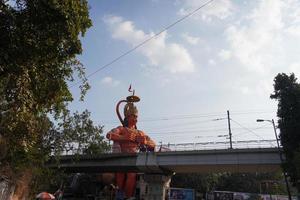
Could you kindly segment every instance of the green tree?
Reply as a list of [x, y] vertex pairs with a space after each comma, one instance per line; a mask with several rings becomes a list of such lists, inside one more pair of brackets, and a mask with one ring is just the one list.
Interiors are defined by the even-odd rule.
[[276, 76], [274, 80], [274, 93], [269, 97], [278, 101], [278, 108], [277, 112], [278, 120], [278, 126], [280, 130], [280, 139], [286, 159], [285, 163], [282, 165], [290, 177], [292, 182], [296, 186], [298, 191], [300, 191], [300, 85], [297, 81], [297, 79], [293, 73], [289, 75], [282, 73]]
[[[94, 125], [93, 121], [90, 118], [90, 114], [87, 110], [81, 113], [76, 112], [71, 115], [69, 113], [65, 115], [64, 120], [54, 126], [53, 124], [48, 133], [43, 140], [44, 143], [42, 148], [46, 156], [47, 155], [56, 158], [59, 163], [60, 156], [66, 154], [70, 154], [74, 155], [74, 162], [76, 162], [76, 155], [96, 155], [100, 153], [107, 152], [110, 148], [107, 142], [103, 140], [103, 127], [101, 126]], [[35, 188], [40, 191], [44, 190], [48, 191], [52, 188], [57, 189], [60, 185], [62, 181], [66, 179], [69, 175], [58, 169], [54, 170], [49, 170], [45, 165], [40, 172], [40, 176], [35, 177], [32, 182], [32, 188]]]
[[226, 173], [222, 173], [219, 178], [219, 182], [216, 185], [216, 189], [219, 190], [234, 191], [238, 192], [257, 193], [261, 193], [282, 194], [286, 194], [285, 186], [283, 183], [283, 177], [281, 173]]
[[[75, 113], [72, 117], [68, 110], [68, 102], [73, 100], [68, 86], [69, 82], [81, 81], [81, 100], [89, 87], [84, 72], [84, 67], [75, 57], [82, 52], [80, 38], [92, 24], [88, 12], [87, 0], [65, 0], [61, 1], [53, 0], [0, 0], [0, 145], [0, 175], [10, 179], [16, 186], [15, 199], [26, 197], [32, 180], [38, 180], [37, 176], [42, 175], [44, 162], [49, 158], [50, 153], [60, 153], [75, 141], [81, 152], [90, 153], [102, 150], [95, 147], [101, 143], [103, 138], [96, 138], [102, 129], [93, 125], [89, 118], [89, 114], [86, 110], [83, 114]], [[78, 80], [73, 76], [77, 74]]]
[[[222, 173], [204, 174], [199, 174], [195, 173], [191, 174], [177, 174], [172, 178], [171, 187], [193, 188], [203, 193], [209, 192], [214, 190], [227, 191], [241, 192], [254, 193], [259, 193], [286, 194], [285, 187], [283, 183], [283, 176], [279, 173]], [[267, 182], [269, 187], [265, 188], [264, 189], [263, 185]]]
[[90, 113], [86, 110], [81, 113], [76, 112], [73, 115], [67, 114], [62, 122], [55, 126], [53, 125], [49, 132], [44, 139], [44, 149], [48, 150], [48, 154], [53, 153], [51, 154], [59, 156], [63, 154], [79, 154], [94, 155], [108, 151], [109, 147], [108, 143], [104, 141], [103, 130], [103, 126], [96, 126], [90, 118]]
[[214, 189], [219, 180], [219, 175], [217, 174], [203, 174], [193, 173], [190, 173], [186, 174], [176, 174], [176, 175], [172, 177], [171, 186], [171, 187], [186, 188], [192, 188], [196, 190], [202, 192], [200, 193], [205, 193]]

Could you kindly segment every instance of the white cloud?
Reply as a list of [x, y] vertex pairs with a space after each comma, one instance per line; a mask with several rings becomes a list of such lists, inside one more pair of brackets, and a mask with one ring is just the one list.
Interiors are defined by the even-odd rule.
[[243, 86], [238, 88], [240, 89], [242, 94], [247, 95], [251, 94], [251, 89], [250, 88], [246, 86]]
[[191, 36], [187, 33], [183, 33], [185, 34], [182, 34], [182, 36], [189, 44], [193, 45], [197, 45], [200, 40], [200, 38], [199, 37], [195, 37]]
[[108, 76], [106, 77], [104, 77], [101, 81], [102, 84], [114, 87], [119, 85], [120, 83], [120, 81], [116, 80], [115, 81], [112, 77]]
[[[157, 67], [158, 66], [167, 71], [173, 73], [189, 72], [193, 72], [195, 68], [193, 61], [188, 51], [184, 47], [179, 44], [175, 43], [166, 42], [167, 34], [168, 33], [164, 32], [162, 34], [148, 42], [141, 47], [136, 50], [148, 58], [150, 65]], [[117, 39], [124, 41], [133, 46], [138, 45], [155, 34], [153, 33], [146, 34], [144, 31], [135, 28], [133, 22], [124, 20], [118, 16], [104, 16], [104, 21], [109, 27], [112, 32], [112, 38]]]
[[291, 74], [293, 72], [296, 76], [296, 77], [300, 78], [300, 62], [298, 63], [293, 63], [289, 66], [289, 70]]
[[232, 88], [238, 92], [239, 92], [244, 95], [250, 95], [254, 96], [257, 95], [264, 96], [267, 94], [271, 94], [273, 90], [271, 78], [270, 80], [266, 79], [262, 80], [253, 80], [253, 79], [249, 77], [250, 78], [237, 79], [233, 85]]
[[[210, 3], [199, 11], [200, 14], [196, 14], [192, 16], [195, 20], [196, 19], [200, 18], [197, 16], [200, 16], [202, 20], [207, 21], [211, 21], [212, 19], [213, 18], [224, 19], [231, 15], [234, 8], [233, 5], [230, 0], [217, 0], [219, 1], [214, 1]], [[191, 12], [198, 8], [202, 5], [208, 1], [190, 0], [184, 0], [183, 2], [183, 6], [178, 12], [179, 15], [186, 15]]]
[[275, 69], [286, 60], [290, 60], [290, 54], [293, 54], [292, 48], [295, 48], [296, 41], [300, 42], [300, 36], [297, 40], [291, 41], [287, 35], [292, 33], [296, 35], [299, 33], [300, 28], [299, 24], [297, 25], [290, 26], [290, 23], [299, 20], [299, 15], [290, 15], [293, 11], [294, 7], [299, 7], [299, 2], [292, 0], [285, 1], [283, 0], [261, 0], [257, 8], [253, 9], [251, 13], [242, 20], [244, 22], [229, 26], [226, 31], [225, 34], [230, 46], [230, 50], [232, 53], [232, 57], [236, 58], [241, 64], [242, 66], [251, 71], [263, 73], [270, 72], [270, 70]]
[[300, 4], [299, 0], [286, 0], [286, 3], [291, 6], [287, 7], [290, 9], [288, 13], [287, 12], [288, 16], [288, 20], [290, 23], [291, 24], [296, 24], [300, 22]]
[[226, 50], [222, 49], [218, 54], [218, 55], [220, 58], [220, 59], [224, 61], [225, 60], [229, 60], [231, 57], [231, 52], [228, 50]]
[[291, 26], [286, 29], [286, 32], [291, 35], [296, 37], [300, 37], [300, 26], [294, 25]]
[[216, 61], [212, 59], [209, 59], [208, 63], [211, 65], [216, 65]]

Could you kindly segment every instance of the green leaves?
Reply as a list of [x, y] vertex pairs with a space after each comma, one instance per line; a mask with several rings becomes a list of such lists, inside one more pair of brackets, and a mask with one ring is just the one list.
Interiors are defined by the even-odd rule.
[[298, 191], [300, 191], [300, 167], [299, 163], [300, 149], [300, 85], [297, 80], [294, 74], [288, 75], [283, 73], [277, 75], [274, 80], [274, 92], [270, 97], [278, 101], [278, 106], [277, 115], [279, 119], [278, 122], [278, 126], [280, 130], [280, 139], [286, 158], [286, 162], [283, 166], [288, 173], [290, 177], [292, 182], [297, 186]]
[[[177, 174], [172, 178], [171, 187], [188, 188], [192, 188], [203, 193], [209, 192], [214, 190], [227, 191], [241, 192], [254, 193], [261, 193], [282, 194], [286, 193], [285, 186], [282, 181], [282, 174], [266, 173], [224, 173], [202, 174], [198, 174], [195, 173], [191, 174]], [[267, 181], [268, 187], [262, 187]]]
[[1, 143], [7, 146], [3, 150], [4, 154], [0, 158], [0, 168], [9, 168], [15, 178], [21, 177], [25, 169], [30, 169], [34, 180], [38, 180], [37, 176], [42, 174], [44, 162], [53, 154], [58, 155], [68, 149], [76, 149], [77, 153], [87, 153], [91, 154], [105, 151], [107, 147], [102, 136], [102, 127], [95, 126], [91, 120], [89, 112], [85, 111], [81, 114], [77, 113], [71, 116], [68, 110], [68, 103], [73, 100], [68, 85], [75, 80], [74, 76], [79, 76], [76, 80], [81, 82], [81, 101], [89, 88], [83, 66], [75, 57], [82, 52], [80, 38], [92, 24], [89, 17], [87, 0], [18, 0], [12, 1], [0, 0], [0, 7], [0, 133]]
[[64, 118], [55, 128], [53, 125], [50, 135], [48, 135], [49, 139], [45, 140], [51, 142], [47, 144], [50, 146], [51, 150], [53, 154], [59, 156], [62, 154], [87, 154], [92, 155], [107, 152], [109, 148], [108, 144], [104, 141], [104, 137], [102, 135], [102, 126], [95, 126], [90, 118], [90, 114], [87, 110], [79, 114], [78, 111], [72, 115], [68, 113]]

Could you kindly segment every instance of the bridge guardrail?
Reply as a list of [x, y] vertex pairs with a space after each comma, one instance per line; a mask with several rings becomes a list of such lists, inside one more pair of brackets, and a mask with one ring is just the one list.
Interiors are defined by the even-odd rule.
[[[224, 142], [216, 142], [211, 141], [207, 142], [187, 143], [180, 143], [174, 144], [176, 143], [161, 144], [157, 145], [155, 149], [156, 152], [173, 151], [183, 151], [204, 150], [225, 149], [230, 149], [230, 143], [226, 141]], [[233, 150], [234, 149], [245, 149], [258, 148], [262, 148], [277, 147], [277, 145], [276, 140], [250, 140], [246, 141], [232, 141]], [[61, 155], [67, 155], [82, 154], [82, 152], [78, 152], [77, 148], [72, 150], [63, 152]], [[111, 144], [111, 149], [106, 153], [112, 153], [112, 146]]]
[[[231, 143], [227, 142], [200, 142], [198, 143], [191, 143], [167, 144], [163, 144], [159, 145], [156, 147], [156, 151], [182, 151], [203, 150], [224, 149], [229, 149]], [[233, 140], [232, 145], [234, 149], [260, 148], [277, 147], [277, 145], [276, 140], [249, 140], [247, 141], [234, 141]]]

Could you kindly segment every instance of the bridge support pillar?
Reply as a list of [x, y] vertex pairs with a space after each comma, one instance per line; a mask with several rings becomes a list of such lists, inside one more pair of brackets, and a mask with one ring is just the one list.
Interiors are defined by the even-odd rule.
[[144, 174], [144, 180], [147, 184], [147, 191], [145, 195], [145, 199], [150, 200], [160, 200], [158, 199], [164, 200], [167, 194], [167, 191], [169, 188], [170, 183], [172, 175], [156, 174]]

